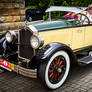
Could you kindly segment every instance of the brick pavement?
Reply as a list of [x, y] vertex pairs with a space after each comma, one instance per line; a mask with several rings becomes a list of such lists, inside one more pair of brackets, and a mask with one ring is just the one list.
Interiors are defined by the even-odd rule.
[[84, 67], [82, 67], [75, 65], [72, 66], [71, 69], [69, 76], [67, 80], [63, 86], [58, 89], [54, 90], [49, 90], [44, 87], [40, 82], [38, 79], [34, 79], [22, 76], [23, 75], [17, 75], [16, 73], [12, 72], [13, 73], [7, 72], [0, 73], [0, 92], [48, 92], [46, 91], [51, 92], [92, 92], [92, 64], [91, 64], [89, 65], [88, 65]]

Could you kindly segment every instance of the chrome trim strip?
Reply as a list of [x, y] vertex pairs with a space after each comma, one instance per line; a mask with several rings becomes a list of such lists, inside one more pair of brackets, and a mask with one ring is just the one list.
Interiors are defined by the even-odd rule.
[[25, 27], [32, 32], [34, 34], [38, 34], [38, 30], [32, 25], [28, 25], [30, 26]]

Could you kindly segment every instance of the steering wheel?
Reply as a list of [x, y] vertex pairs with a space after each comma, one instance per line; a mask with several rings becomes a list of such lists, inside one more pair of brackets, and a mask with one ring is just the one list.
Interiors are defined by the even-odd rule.
[[80, 15], [79, 19], [78, 19], [81, 25], [86, 24], [90, 24], [90, 21], [88, 17], [84, 14], [78, 13], [79, 14], [75, 14], [77, 15], [75, 16]]

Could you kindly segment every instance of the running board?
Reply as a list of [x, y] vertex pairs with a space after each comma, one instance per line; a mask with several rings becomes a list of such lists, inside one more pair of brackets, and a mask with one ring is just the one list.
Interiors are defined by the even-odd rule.
[[87, 56], [78, 60], [79, 63], [88, 64], [92, 63], [92, 56]]

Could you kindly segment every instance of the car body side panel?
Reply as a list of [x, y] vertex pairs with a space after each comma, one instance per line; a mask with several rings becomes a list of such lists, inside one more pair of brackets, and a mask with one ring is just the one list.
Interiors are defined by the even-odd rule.
[[76, 49], [84, 47], [84, 37], [85, 27], [75, 27], [77, 28], [72, 28], [73, 33], [72, 36], [72, 49]]
[[84, 47], [84, 42], [85, 38], [84, 40], [85, 27], [74, 27], [76, 28], [71, 28], [59, 29], [50, 31], [40, 32], [38, 33], [44, 38], [45, 42], [45, 45], [53, 42], [58, 42], [64, 44], [65, 44], [71, 48], [72, 50]]
[[86, 26], [85, 37], [85, 46], [89, 46], [92, 45], [92, 26]]
[[89, 46], [91, 46], [92, 44], [92, 39], [91, 41], [92, 37], [92, 26], [90, 25], [86, 26], [88, 25], [85, 26], [81, 27], [83, 26], [77, 27], [68, 28], [60, 29], [50, 30], [39, 32], [40, 35], [44, 38], [45, 44], [44, 45], [54, 42], [57, 42], [65, 44], [71, 48], [73, 50], [79, 49], [82, 48]]
[[65, 44], [70, 47], [71, 47], [72, 34], [72, 30], [66, 29], [58, 29], [56, 30], [49, 30], [51, 31], [47, 30], [49, 31], [39, 32], [39, 34], [44, 38], [45, 44], [44, 45], [51, 43], [56, 42], [60, 43]]

